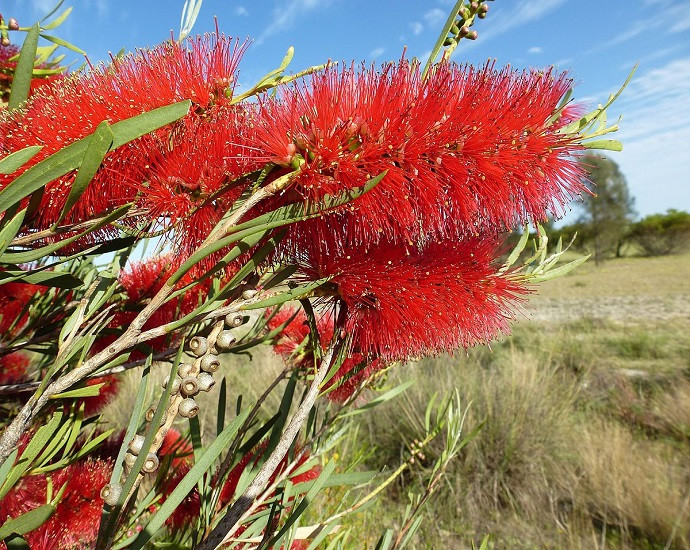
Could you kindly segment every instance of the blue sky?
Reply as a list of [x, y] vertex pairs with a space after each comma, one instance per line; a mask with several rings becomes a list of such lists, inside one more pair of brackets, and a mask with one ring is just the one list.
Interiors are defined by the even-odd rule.
[[[611, 154], [626, 176], [640, 215], [676, 208], [690, 210], [690, 0], [497, 0], [491, 3], [488, 17], [474, 26], [480, 36], [475, 42], [463, 41], [454, 56], [455, 61], [479, 64], [496, 57], [499, 67], [508, 63], [518, 68], [554, 66], [569, 71], [576, 81], [575, 98], [593, 107], [618, 88], [636, 62], [640, 65], [633, 81], [611, 111], [609, 120], [624, 115], [617, 138], [624, 142], [624, 152]], [[215, 15], [224, 34], [255, 40], [241, 64], [240, 83], [247, 86], [278, 65], [289, 45], [296, 48], [292, 71], [331, 60], [383, 62], [398, 59], [406, 45], [410, 56], [426, 57], [454, 1], [448, 0], [401, 1], [397, 0], [204, 0], [194, 32], [212, 31]], [[66, 0], [62, 7], [75, 7], [68, 21], [54, 33], [83, 48], [93, 62], [107, 58], [108, 52], [154, 45], [178, 33], [183, 0], [154, 1], [150, 0]], [[4, 17], [16, 17], [22, 25], [30, 25], [55, 5], [55, 0], [5, 0], [0, 3]], [[565, 219], [574, 219], [576, 211]]]

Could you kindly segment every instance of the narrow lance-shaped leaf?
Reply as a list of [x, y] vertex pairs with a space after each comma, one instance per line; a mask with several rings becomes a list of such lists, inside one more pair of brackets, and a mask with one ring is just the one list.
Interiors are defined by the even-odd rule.
[[39, 26], [37, 22], [28, 32], [22, 47], [18, 61], [15, 70], [8, 105], [8, 110], [15, 110], [28, 98], [33, 74], [34, 62], [36, 58], [39, 33]]
[[38, 153], [42, 148], [42, 146], [35, 145], [24, 148], [8, 155], [0, 160], [0, 174], [8, 175], [14, 172], [26, 163]]
[[71, 209], [83, 194], [87, 187], [94, 177], [113, 143], [114, 138], [113, 133], [107, 121], [102, 121], [97, 127], [90, 140], [65, 204], [58, 219], [54, 225], [55, 228], [60, 224]]
[[[0, 191], [0, 212], [6, 211], [11, 206], [40, 189], [48, 183], [79, 167], [91, 139], [90, 135], [65, 147], [28, 169]], [[190, 102], [186, 100], [174, 104], [158, 108], [111, 125], [113, 136], [112, 149], [116, 149], [124, 144], [173, 122], [185, 115], [189, 111]]]
[[144, 547], [154, 534], [160, 529], [171, 514], [194, 487], [198, 481], [210, 468], [223, 451], [228, 447], [249, 414], [251, 409], [247, 409], [233, 419], [233, 420], [208, 448], [166, 499], [163, 504], [140, 533], [132, 545], [132, 550], [138, 550]]

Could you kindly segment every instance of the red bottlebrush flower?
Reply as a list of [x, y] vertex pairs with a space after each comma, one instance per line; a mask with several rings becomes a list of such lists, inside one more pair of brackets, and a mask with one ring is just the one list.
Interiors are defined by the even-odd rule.
[[[102, 120], [114, 123], [165, 105], [190, 98], [194, 104], [193, 112], [200, 113], [227, 103], [235, 81], [235, 71], [246, 46], [223, 36], [216, 34], [189, 40], [185, 43], [168, 42], [148, 51], [143, 51], [116, 59], [109, 65], [67, 78], [54, 85], [38, 91], [20, 112], [5, 114], [0, 118], [0, 134], [5, 135], [0, 155], [8, 154], [30, 145], [42, 145], [43, 149], [20, 171], [26, 169], [61, 148], [93, 132]], [[156, 144], [150, 134], [108, 154], [103, 164], [83, 195], [66, 218], [65, 223], [84, 221], [134, 199], [141, 167], [147, 164], [147, 151]], [[44, 229], [57, 221], [75, 175], [73, 172], [48, 184], [34, 224], [35, 228]], [[7, 185], [22, 172], [18, 172], [7, 176], [0, 176], [0, 190]], [[167, 137], [169, 130], [163, 129], [158, 133]], [[98, 240], [100, 235], [92, 235], [91, 240]]]
[[87, 386], [92, 386], [98, 384], [105, 384], [100, 388], [98, 396], [88, 397], [83, 400], [85, 404], [84, 417], [90, 417], [99, 414], [103, 409], [113, 398], [117, 394], [119, 387], [119, 382], [116, 376], [112, 375], [89, 379], [86, 383]]
[[13, 384], [21, 382], [26, 379], [26, 370], [30, 363], [28, 355], [20, 351], [0, 357], [0, 385], [9, 384]]
[[[299, 368], [307, 369], [313, 366], [309, 354], [294, 355], [299, 346], [308, 335], [309, 331], [306, 316], [301, 309], [296, 311], [286, 306], [270, 318], [267, 324], [268, 329], [273, 330], [290, 321], [273, 340], [273, 351], [286, 361]], [[379, 359], [365, 356], [361, 353], [351, 351], [349, 355], [325, 386], [325, 390], [332, 390], [326, 395], [329, 399], [340, 402], [347, 400], [357, 389], [362, 382], [383, 366]], [[334, 324], [332, 315], [325, 313], [317, 318], [317, 327], [322, 348], [327, 348], [333, 337]]]
[[[8, 103], [12, 83], [14, 78], [14, 74], [16, 67], [16, 58], [20, 52], [20, 48], [13, 44], [5, 45], [0, 44], [0, 109], [3, 103]], [[32, 78], [30, 86], [30, 95], [32, 95], [38, 88], [55, 80], [62, 77], [60, 74]], [[36, 68], [45, 68], [45, 65], [41, 65]], [[2, 136], [0, 136], [0, 144], [2, 141]]]
[[158, 452], [160, 457], [172, 456], [172, 467], [177, 468], [183, 464], [188, 464], [193, 456], [193, 448], [190, 442], [183, 437], [177, 429], [170, 428], [166, 434]]
[[[122, 309], [116, 313], [108, 328], [114, 331], [127, 327], [135, 318], [140, 310], [144, 308], [144, 303], [149, 300], [158, 292], [173, 273], [178, 262], [172, 253], [142, 261], [131, 263], [127, 269], [122, 271], [119, 278], [120, 282], [124, 289], [126, 296]], [[171, 322], [191, 312], [196, 308], [207, 292], [210, 285], [208, 280], [192, 287], [181, 296], [169, 300], [159, 308], [153, 314], [144, 325], [143, 329], [148, 330]], [[102, 350], [116, 339], [117, 334], [109, 334], [100, 338], [92, 348], [96, 352]], [[166, 345], [166, 335], [147, 342], [150, 347], [160, 350]], [[179, 281], [178, 286], [181, 287], [193, 281], [188, 274]], [[234, 274], [235, 265], [228, 265], [225, 271], [226, 276]], [[142, 358], [141, 352], [136, 351], [132, 353], [132, 358]]]
[[341, 71], [333, 67], [284, 92], [278, 99], [263, 101], [258, 133], [276, 162], [287, 165], [299, 154], [305, 161], [291, 191], [306, 202], [349, 191], [384, 171], [385, 178], [371, 191], [343, 208], [353, 215], [330, 222], [341, 226], [345, 219], [350, 244], [372, 243], [381, 238], [395, 242], [415, 241], [431, 234], [451, 237], [474, 233], [477, 227], [501, 228], [530, 220], [544, 220], [548, 210], [557, 213], [570, 196], [584, 190], [580, 181], [581, 169], [572, 155], [580, 149], [570, 136], [559, 134], [551, 119], [571, 80], [550, 70], [519, 73], [506, 69], [497, 72], [491, 63], [480, 69], [439, 64], [426, 80], [421, 77], [418, 65], [402, 61], [398, 64], [385, 66], [380, 74], [367, 69]]
[[496, 241], [470, 238], [458, 241], [431, 242], [423, 250], [399, 245], [388, 245], [375, 248], [355, 247], [344, 251], [335, 249], [332, 240], [323, 235], [293, 261], [301, 265], [303, 276], [311, 281], [330, 275], [335, 298], [347, 307], [346, 331], [353, 336], [353, 351], [388, 362], [413, 357], [437, 353], [488, 341], [506, 329], [512, 306], [526, 289], [508, 275], [499, 273], [493, 263], [496, 257]]
[[[242, 176], [259, 169], [266, 163], [266, 157], [259, 149], [250, 145], [256, 141], [251, 135], [253, 128], [251, 107], [234, 106], [230, 108], [220, 107], [203, 117], [190, 116], [183, 120], [169, 138], [157, 140], [155, 148], [148, 153], [150, 157], [137, 180], [144, 182], [138, 189], [141, 198], [140, 205], [151, 220], [158, 220], [164, 226], [174, 228], [174, 247], [180, 264], [199, 246], [241, 193], [248, 182]], [[227, 251], [221, 251], [202, 261], [196, 271], [213, 266]]]
[[0, 501], [0, 516], [14, 518], [46, 503], [48, 476], [52, 478], [53, 492], [57, 491], [66, 483], [66, 490], [54, 513], [47, 522], [35, 530], [26, 534], [25, 538], [32, 549], [48, 550], [78, 547], [87, 547], [97, 539], [103, 501], [99, 494], [103, 486], [108, 482], [112, 468], [112, 462], [103, 460], [88, 460], [74, 463], [51, 474], [32, 476], [25, 478]]
[[17, 282], [10, 282], [0, 286], [0, 341], [5, 336], [12, 336], [25, 322], [27, 317], [26, 313], [22, 313], [36, 293], [45, 291], [46, 287]]

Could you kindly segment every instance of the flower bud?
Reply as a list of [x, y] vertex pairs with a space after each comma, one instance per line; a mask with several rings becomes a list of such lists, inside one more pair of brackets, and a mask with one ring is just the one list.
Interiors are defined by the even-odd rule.
[[476, 40], [478, 36], [478, 35], [477, 31], [472, 31], [468, 33], [467, 38], [471, 40]]
[[0, 44], [2, 44], [2, 46], [9, 46], [11, 43], [8, 37], [2, 37], [1, 41], [0, 39]]
[[10, 18], [8, 24], [8, 28], [11, 30], [15, 31], [19, 29], [19, 25], [17, 20], [14, 18]]
[[218, 356], [213, 354], [207, 354], [201, 359], [200, 366], [201, 370], [203, 371], [212, 373], [217, 371], [220, 366], [220, 362]]
[[468, 35], [470, 32], [470, 28], [467, 26], [462, 26], [459, 34], [464, 37]]
[[213, 379], [212, 375], [207, 372], [201, 372], [197, 378], [198, 386], [200, 391], [208, 392], [215, 384], [215, 380]]
[[476, 1], [472, 1], [470, 4], [470, 9], [475, 12], [479, 9], [479, 3]]
[[189, 349], [196, 357], [200, 357], [206, 353], [208, 349], [208, 343], [206, 337], [196, 336], [189, 341]]
[[100, 495], [104, 502], [110, 506], [115, 506], [117, 503], [122, 492], [122, 486], [119, 484], [113, 483], [115, 484], [106, 484], [102, 489]]
[[221, 349], [226, 349], [230, 347], [236, 340], [234, 334], [229, 330], [222, 330], [218, 335], [216, 341], [216, 345]]
[[180, 403], [178, 411], [181, 416], [187, 418], [193, 418], [197, 416], [199, 408], [194, 399], [189, 396]]

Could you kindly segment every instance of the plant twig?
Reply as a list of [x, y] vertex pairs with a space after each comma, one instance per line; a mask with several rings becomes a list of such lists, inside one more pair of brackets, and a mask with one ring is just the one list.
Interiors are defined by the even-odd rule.
[[304, 399], [290, 420], [276, 447], [245, 491], [235, 502], [205, 540], [196, 546], [194, 550], [213, 550], [222, 544], [226, 536], [231, 535], [233, 529], [244, 514], [260, 496], [262, 490], [282, 461], [307, 418], [319, 394], [320, 387], [330, 369], [335, 353], [336, 348], [340, 346], [342, 342], [339, 338], [329, 349], [325, 355]]

